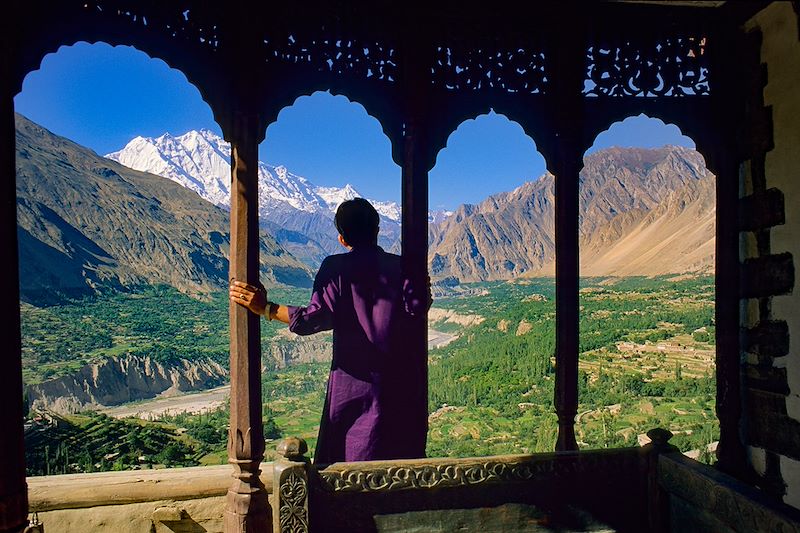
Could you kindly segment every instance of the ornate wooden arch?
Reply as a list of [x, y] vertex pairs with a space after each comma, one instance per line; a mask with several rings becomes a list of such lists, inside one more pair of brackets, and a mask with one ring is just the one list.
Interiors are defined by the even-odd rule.
[[327, 92], [334, 96], [342, 96], [352, 104], [358, 104], [368, 116], [379, 124], [384, 135], [390, 142], [392, 159], [397, 165], [402, 165], [402, 124], [399, 116], [391, 107], [391, 100], [387, 100], [382, 93], [376, 93], [354, 89], [350, 85], [340, 88], [333, 88], [321, 79], [317, 84], [303, 84], [303, 89], [280, 87], [271, 87], [268, 93], [265, 93], [259, 103], [261, 116], [263, 116], [266, 123], [265, 133], [270, 126], [278, 122], [281, 111], [292, 107], [303, 97], [310, 96], [318, 92]]
[[[16, 94], [21, 91], [24, 78], [31, 72], [39, 69], [42, 61], [46, 55], [57, 52], [62, 46], [70, 46], [80, 42], [96, 43], [103, 42], [113, 46], [131, 46], [153, 58], [163, 60], [169, 67], [181, 72], [200, 93], [203, 100], [211, 107], [215, 120], [223, 127], [224, 121], [220, 114], [225, 99], [232, 96], [224, 82], [226, 69], [219, 45], [212, 45], [211, 37], [204, 43], [200, 41], [207, 32], [201, 24], [191, 24], [180, 12], [181, 4], [130, 6], [130, 11], [114, 14], [99, 10], [106, 2], [71, 3], [85, 5], [78, 10], [68, 2], [47, 5], [44, 13], [30, 16], [37, 24], [18, 30], [16, 63], [13, 67], [12, 92]], [[169, 26], [175, 26], [174, 34], [163, 31]]]
[[[403, 260], [413, 276], [425, 277], [426, 264], [428, 172], [451, 133], [465, 120], [493, 109], [519, 124], [536, 145], [556, 179], [557, 255], [557, 371], [556, 404], [559, 420], [558, 450], [575, 449], [574, 418], [577, 401], [577, 186], [583, 155], [598, 133], [615, 121], [640, 112], [674, 123], [691, 136], [724, 187], [718, 185], [718, 263], [727, 266], [717, 277], [718, 352], [726, 368], [718, 368], [718, 400], [725, 453], [720, 458], [731, 470], [745, 462], [738, 435], [738, 266], [736, 172], [739, 159], [734, 126], [742, 124], [743, 98], [734, 90], [739, 70], [734, 54], [741, 8], [683, 7], [621, 2], [586, 2], [577, 13], [571, 4], [461, 1], [453, 0], [425, 4], [355, 1], [280, 3], [106, 0], [15, 0], [10, 16], [0, 22], [0, 106], [1, 127], [0, 168], [12, 176], [14, 171], [13, 96], [20, 91], [24, 77], [60, 46], [82, 41], [130, 45], [182, 72], [197, 87], [232, 146], [231, 274], [254, 282], [258, 275], [256, 193], [257, 148], [271, 122], [301, 95], [326, 89], [360, 103], [380, 124], [392, 144], [392, 157], [403, 169]], [[257, 472], [264, 452], [261, 429], [259, 325], [257, 318], [231, 307], [232, 407], [229, 453], [236, 470], [226, 512], [230, 531], [263, 530], [269, 514]], [[15, 519], [24, 519], [24, 470], [20, 470], [21, 428], [7, 439], [14, 444], [0, 464], [0, 493], [14, 495]], [[6, 179], [0, 247], [16, 251], [13, 182]], [[19, 353], [18, 279], [2, 302], [2, 315], [12, 331], [8, 344]], [[421, 320], [414, 334], [415, 364], [425, 365], [425, 323]], [[10, 420], [21, 418], [20, 399], [10, 393], [1, 399]], [[22, 377], [18, 361], [8, 362], [8, 375]], [[424, 390], [418, 390], [417, 408], [424, 410]]]
[[697, 151], [706, 159], [707, 169], [713, 156], [712, 152], [722, 136], [714, 131], [716, 116], [708, 102], [676, 102], [682, 105], [672, 105], [668, 102], [641, 101], [643, 102], [625, 102], [625, 105], [613, 105], [613, 102], [600, 108], [592, 109], [585, 115], [586, 137], [591, 139], [592, 145], [598, 136], [628, 118], [640, 116], [661, 121], [666, 125], [675, 125], [682, 134], [690, 138], [695, 142]]

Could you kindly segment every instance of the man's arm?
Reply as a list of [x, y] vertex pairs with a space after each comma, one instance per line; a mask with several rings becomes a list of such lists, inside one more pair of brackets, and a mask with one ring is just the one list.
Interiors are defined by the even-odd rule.
[[315, 279], [315, 288], [308, 307], [291, 307], [268, 301], [266, 290], [260, 283], [256, 286], [236, 280], [232, 280], [229, 290], [229, 296], [232, 301], [259, 315], [265, 316], [270, 320], [277, 320], [290, 326], [290, 330], [301, 335], [306, 335], [333, 328], [330, 304], [331, 298], [326, 298], [326, 290], [319, 288]]
[[276, 320], [288, 324], [289, 320], [288, 307], [267, 300], [266, 289], [259, 284], [258, 286], [248, 284], [244, 282], [233, 280], [230, 285], [229, 294], [231, 301], [243, 306], [252, 312], [259, 315], [265, 316], [270, 320]]
[[289, 311], [289, 307], [285, 305], [279, 304], [272, 302], [268, 302], [268, 316], [267, 314], [269, 320], [277, 320], [283, 323], [288, 324], [290, 323]]

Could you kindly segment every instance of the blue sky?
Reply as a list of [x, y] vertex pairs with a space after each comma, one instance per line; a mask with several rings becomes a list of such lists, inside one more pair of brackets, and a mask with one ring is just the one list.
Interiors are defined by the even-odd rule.
[[[28, 75], [15, 102], [17, 111], [54, 132], [71, 139], [102, 154], [120, 149], [137, 135], [154, 137], [164, 133], [181, 134], [189, 130], [205, 128], [221, 134], [208, 106], [182, 73], [130, 47], [113, 47], [103, 44], [78, 43], [45, 57], [39, 70]], [[381, 200], [400, 200], [400, 169], [391, 159], [390, 144], [376, 119], [369, 116], [361, 105], [326, 93], [317, 93], [300, 99], [281, 112], [276, 122], [269, 126], [266, 139], [260, 147], [260, 159], [270, 164], [281, 164], [318, 185], [338, 187], [350, 182], [365, 196]], [[512, 189], [544, 173], [544, 160], [518, 124], [493, 113], [463, 122], [448, 140], [447, 147], [438, 154], [436, 165], [430, 175], [430, 207], [452, 209], [462, 203], [477, 203], [491, 194]], [[674, 126], [666, 126], [660, 121], [641, 116], [627, 119], [600, 135], [590, 151], [611, 146], [652, 147], [673, 144], [694, 147], [694, 143]]]

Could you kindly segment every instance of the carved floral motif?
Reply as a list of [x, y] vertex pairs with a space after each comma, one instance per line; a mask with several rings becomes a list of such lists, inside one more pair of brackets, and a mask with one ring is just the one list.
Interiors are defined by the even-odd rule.
[[587, 49], [587, 74], [584, 85], [584, 96], [622, 96], [671, 97], [708, 95], [710, 91], [708, 73], [708, 58], [706, 52], [706, 39], [694, 37], [672, 37], [644, 44], [630, 41], [619, 43], [595, 43]]
[[561, 457], [544, 460], [540, 459], [520, 462], [489, 461], [477, 463], [406, 465], [389, 466], [384, 468], [333, 470], [321, 470], [319, 474], [324, 489], [337, 492], [369, 492], [456, 486], [506, 482], [518, 482], [559, 475], [573, 474], [593, 470], [606, 470], [613, 471], [636, 459], [632, 454], [621, 454], [617, 456], [605, 456], [597, 457], [581, 456], [579, 460]]
[[281, 532], [296, 533], [306, 533], [309, 527], [308, 523], [307, 502], [308, 491], [306, 479], [294, 471], [290, 471], [281, 481], [279, 489], [280, 495], [279, 517]]
[[320, 32], [318, 38], [305, 39], [291, 34], [282, 39], [265, 39], [264, 43], [267, 50], [267, 60], [275, 59], [294, 64], [305, 64], [322, 72], [328, 72], [338, 75], [349, 75], [359, 78], [393, 82], [398, 79], [398, 68], [396, 51], [386, 44], [371, 40], [361, 40], [350, 38], [336, 38], [332, 36], [325, 38], [325, 32]]
[[191, 9], [197, 3], [184, 1], [164, 2], [118, 2], [106, 0], [86, 0], [80, 2], [81, 8], [93, 14], [124, 19], [133, 26], [152, 29], [162, 35], [167, 35], [177, 39], [185, 39], [196, 42], [215, 51], [220, 47], [220, 39], [216, 17], [218, 14], [211, 10], [203, 10]]
[[545, 57], [543, 52], [527, 50], [521, 47], [503, 50], [487, 48], [466, 49], [461, 51], [448, 47], [441, 46], [436, 48], [434, 64], [431, 70], [433, 84], [451, 90], [500, 90], [512, 93], [524, 93], [531, 94], [544, 93], [547, 80], [545, 69]]

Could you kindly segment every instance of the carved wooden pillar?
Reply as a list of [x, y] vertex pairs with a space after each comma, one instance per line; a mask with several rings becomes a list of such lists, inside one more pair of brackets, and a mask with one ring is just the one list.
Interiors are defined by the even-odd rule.
[[[423, 126], [413, 118], [407, 122], [404, 138], [404, 157], [402, 169], [402, 254], [405, 273], [417, 287], [424, 287], [427, 282], [428, 184], [428, 161]], [[413, 377], [415, 383], [409, 383], [409, 423], [418, 426], [413, 434], [421, 436], [421, 440], [415, 444], [415, 457], [425, 457], [428, 414], [427, 367], [427, 316], [415, 317], [412, 332], [409, 337], [407, 347], [409, 355], [409, 375]]]
[[554, 400], [558, 421], [557, 451], [577, 450], [574, 426], [578, 403], [579, 305], [578, 297], [579, 283], [579, 173], [583, 166], [584, 138], [584, 99], [582, 95], [585, 49], [585, 22], [565, 12], [563, 17], [569, 17], [573, 31], [559, 34], [553, 56], [552, 72], [556, 73], [553, 88], [555, 137], [549, 149], [548, 167], [555, 177], [556, 305], [556, 376]]
[[[263, 532], [270, 530], [272, 521], [265, 488], [259, 478], [260, 464], [264, 455], [264, 444], [262, 418], [261, 381], [260, 317], [234, 303], [230, 303], [230, 366], [231, 382], [230, 421], [228, 445], [229, 462], [234, 466], [234, 481], [227, 494], [225, 517], [225, 533]], [[258, 149], [260, 125], [256, 115], [235, 117], [232, 127], [232, 156], [230, 268], [230, 277], [250, 283], [259, 281], [258, 186]]]
[[[706, 167], [716, 175], [715, 305], [716, 345], [716, 375], [717, 381], [716, 410], [720, 425], [720, 437], [717, 452], [719, 469], [742, 479], [751, 479], [752, 472], [748, 464], [747, 453], [743, 443], [742, 410], [742, 392], [743, 366], [740, 342], [740, 283], [739, 230], [740, 162], [763, 152], [772, 142], [769, 117], [763, 114], [763, 71], [760, 62], [760, 39], [746, 38], [737, 25], [727, 24], [717, 28], [711, 39], [710, 53], [712, 62], [713, 82], [712, 105], [714, 120], [710, 127], [713, 133], [696, 143], [706, 159]], [[750, 143], [745, 140], [760, 137], [761, 143]]]
[[574, 426], [578, 403], [579, 296], [579, 245], [578, 241], [579, 205], [579, 173], [583, 165], [582, 159], [583, 151], [577, 148], [578, 144], [562, 137], [556, 147], [556, 161], [553, 170], [555, 181], [556, 296], [556, 363], [555, 406], [558, 418], [558, 436], [555, 449], [560, 451], [577, 449]]
[[[402, 172], [402, 248], [403, 266], [405, 273], [417, 287], [424, 287], [427, 282], [428, 218], [428, 175], [430, 164], [426, 117], [428, 108], [426, 58], [421, 38], [412, 43], [404, 50], [404, 99], [405, 105]], [[409, 366], [408, 370], [413, 382], [409, 383], [408, 423], [414, 426], [413, 434], [421, 437], [415, 444], [413, 456], [424, 458], [428, 423], [427, 352], [427, 314], [414, 319], [413, 330], [408, 339]]]
[[717, 387], [716, 411], [720, 424], [720, 436], [717, 454], [720, 468], [732, 475], [742, 478], [747, 477], [747, 459], [741, 436], [742, 398], [742, 370], [740, 338], [739, 278], [740, 274], [738, 210], [739, 192], [739, 166], [735, 160], [736, 151], [731, 144], [730, 150], [720, 151], [714, 156], [714, 172], [717, 177], [716, 197], [715, 304]]
[[0, 532], [21, 531], [27, 524], [27, 487], [25, 477], [24, 438], [23, 433], [23, 396], [20, 331], [18, 255], [16, 211], [15, 164], [15, 135], [14, 106], [9, 64], [11, 52], [4, 52], [0, 56], [0, 155], [0, 179], [2, 183], [2, 192], [0, 196], [0, 247], [3, 251], [5, 265], [2, 291], [0, 295], [0, 319], [3, 325], [3, 349], [0, 355], [0, 374], [2, 378], [0, 389], [0, 415], [3, 434], [0, 440]]

